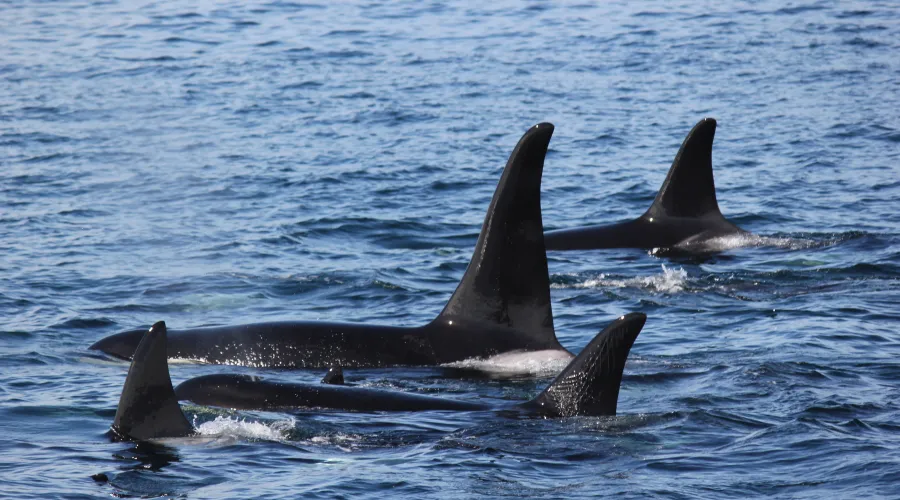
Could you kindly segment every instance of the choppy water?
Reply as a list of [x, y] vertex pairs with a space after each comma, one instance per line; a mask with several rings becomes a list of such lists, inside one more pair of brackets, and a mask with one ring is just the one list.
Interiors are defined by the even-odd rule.
[[[900, 10], [894, 2], [603, 3], [496, 2], [452, 5], [434, 2], [161, 2], [5, 2], [0, 5], [0, 491], [7, 497], [178, 496], [193, 498], [601, 496], [674, 498], [773, 497], [900, 497], [900, 205]], [[548, 230], [636, 217], [650, 204], [684, 135], [704, 115], [719, 119], [713, 158], [721, 208], [734, 222], [766, 238], [705, 259], [630, 250], [550, 254], [556, 327], [563, 345], [577, 351], [614, 315], [643, 310], [650, 318], [628, 361], [616, 418], [518, 419], [488, 413], [334, 414], [232, 413], [188, 406], [203, 436], [157, 447], [110, 442], [106, 436], [128, 365], [88, 354], [87, 345], [107, 334], [165, 319], [171, 328], [281, 319], [347, 320], [415, 326], [437, 315], [464, 270], [499, 173], [521, 132], [541, 120], [557, 124], [544, 174], [544, 221]], [[520, 400], [535, 395], [550, 377], [482, 378], [452, 370], [348, 371], [356, 383], [471, 399]], [[288, 379], [317, 381], [322, 373], [232, 369]], [[172, 369], [175, 382], [223, 367], [177, 364]]]

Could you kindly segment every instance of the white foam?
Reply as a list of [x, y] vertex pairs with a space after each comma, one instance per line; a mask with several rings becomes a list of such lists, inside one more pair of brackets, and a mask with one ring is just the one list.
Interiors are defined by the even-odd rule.
[[217, 416], [213, 421], [203, 423], [195, 427], [197, 434], [204, 437], [222, 440], [256, 440], [281, 441], [286, 439], [290, 430], [294, 428], [295, 422], [292, 418], [268, 423], [249, 421], [242, 419], [221, 416]]
[[552, 375], [561, 371], [574, 357], [569, 353], [561, 350], [543, 350], [541, 351], [515, 351], [501, 354], [488, 358], [473, 358], [443, 365], [448, 367], [470, 369], [493, 373], [508, 375]]
[[627, 287], [647, 289], [662, 293], [675, 293], [683, 290], [687, 280], [688, 274], [683, 268], [673, 269], [669, 269], [665, 265], [661, 265], [662, 270], [661, 274], [644, 277], [639, 277], [624, 279], [616, 279], [608, 278], [605, 274], [601, 274], [596, 278], [572, 285], [551, 285], [555, 288], [560, 288], [572, 286], [576, 288], [623, 288]]

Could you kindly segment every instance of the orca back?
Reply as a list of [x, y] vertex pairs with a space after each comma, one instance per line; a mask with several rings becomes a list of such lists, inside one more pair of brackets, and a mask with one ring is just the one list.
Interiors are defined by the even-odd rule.
[[326, 409], [349, 411], [408, 411], [449, 410], [462, 411], [487, 410], [493, 408], [483, 403], [454, 400], [419, 394], [366, 387], [354, 387], [342, 385], [293, 383], [267, 380], [259, 377], [246, 375], [212, 374], [197, 377], [184, 381], [175, 389], [179, 399], [202, 405], [209, 405], [223, 408], [264, 411], [277, 410]]
[[712, 168], [712, 149], [717, 122], [711, 118], [705, 118], [694, 126], [684, 140], [651, 206], [639, 218], [608, 225], [599, 225], [550, 231], [545, 236], [545, 243], [550, 250], [578, 250], [608, 248], [670, 248], [679, 247], [693, 251], [703, 251], [705, 241], [715, 237], [746, 232], [729, 221], [723, 216], [718, 206]]
[[[311, 322], [275, 322], [243, 325], [173, 330], [169, 344], [170, 356], [200, 360], [211, 363], [290, 367], [325, 367], [337, 364], [349, 367], [366, 367], [440, 364], [474, 358], [483, 358], [510, 351], [563, 350], [556, 337], [552, 315], [548, 269], [541, 214], [540, 191], [543, 164], [554, 128], [550, 123], [543, 123], [527, 129], [508, 160], [488, 209], [471, 261], [458, 286], [440, 314], [426, 326], [409, 328], [362, 324]], [[106, 337], [90, 347], [124, 358], [129, 358], [143, 335], [140, 331], [130, 331]]]
[[345, 383], [342, 366], [337, 365], [331, 367], [325, 375], [321, 381], [321, 383], [325, 384], [334, 385], [344, 385]]

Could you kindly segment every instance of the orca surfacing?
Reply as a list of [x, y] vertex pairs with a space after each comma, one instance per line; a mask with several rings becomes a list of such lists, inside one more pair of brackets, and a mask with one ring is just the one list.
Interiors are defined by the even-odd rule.
[[172, 386], [166, 355], [166, 330], [164, 322], [158, 322], [143, 337], [136, 350], [120, 398], [112, 427], [115, 437], [136, 440], [147, 440], [168, 437], [180, 437], [190, 435], [194, 430], [182, 412]]
[[729, 221], [722, 215], [717, 203], [712, 168], [712, 148], [717, 122], [711, 118], [706, 118], [697, 123], [685, 138], [651, 207], [640, 218], [615, 224], [549, 231], [544, 235], [547, 250], [575, 250], [621, 248], [675, 248], [688, 251], [707, 251], [711, 249], [704, 244], [711, 240], [725, 236], [750, 234]]
[[[169, 332], [168, 357], [211, 363], [266, 367], [325, 368], [336, 365], [347, 367], [379, 367], [441, 364], [475, 358], [486, 358], [505, 352], [554, 350], [567, 353], [556, 339], [551, 308], [548, 271], [541, 216], [540, 189], [544, 160], [554, 126], [544, 122], [530, 128], [518, 142], [507, 163], [490, 204], [470, 263], [458, 287], [438, 317], [427, 325], [412, 328], [359, 324], [311, 322], [279, 322], [178, 330]], [[146, 330], [134, 330], [112, 335], [89, 347], [123, 359], [131, 358]]]
[[337, 372], [329, 372], [322, 384], [301, 384], [272, 382], [244, 375], [209, 375], [187, 380], [173, 390], [168, 368], [166, 351], [167, 335], [165, 322], [157, 322], [143, 336], [135, 353], [120, 399], [112, 429], [118, 438], [142, 441], [171, 437], [189, 436], [194, 432], [178, 405], [178, 400], [188, 400], [196, 404], [251, 410], [326, 409], [350, 411], [481, 411], [510, 410], [550, 417], [591, 416], [615, 415], [624, 365], [631, 348], [646, 321], [643, 313], [632, 313], [617, 319], [600, 332], [537, 397], [525, 403], [492, 405], [479, 402], [463, 401], [385, 390], [344, 386], [336, 380]]

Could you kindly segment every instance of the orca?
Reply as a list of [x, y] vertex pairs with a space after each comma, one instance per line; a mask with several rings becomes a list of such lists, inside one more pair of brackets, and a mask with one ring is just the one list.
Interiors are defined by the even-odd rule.
[[122, 391], [112, 427], [112, 431], [117, 438], [143, 441], [167, 437], [183, 437], [193, 433], [193, 428], [182, 412], [173, 389], [167, 362], [166, 331], [165, 322], [158, 322], [145, 333], [136, 350]]
[[684, 140], [654, 201], [648, 210], [636, 219], [609, 225], [602, 225], [545, 232], [545, 242], [547, 250], [577, 250], [623, 248], [655, 249], [661, 248], [703, 252], [717, 248], [705, 244], [711, 240], [726, 236], [751, 234], [726, 219], [720, 211], [716, 198], [712, 167], [712, 148], [717, 121], [706, 117], [695, 125]]
[[[430, 323], [417, 327], [403, 327], [345, 323], [307, 322], [276, 322], [179, 330], [169, 332], [168, 357], [216, 364], [294, 368], [421, 366], [441, 364], [517, 351], [552, 351], [568, 359], [572, 356], [559, 343], [555, 334], [550, 299], [549, 279], [541, 216], [540, 187], [544, 160], [554, 128], [552, 124], [542, 123], [530, 128], [521, 138], [510, 156], [489, 206], [472, 258], [460, 283], [441, 313]], [[89, 347], [122, 359], [130, 360], [145, 330], [133, 330], [111, 335]]]
[[338, 366], [332, 366], [328, 371], [321, 381], [325, 384], [344, 385], [345, 384], [342, 367]]
[[187, 380], [173, 390], [166, 355], [167, 334], [165, 322], [157, 322], [144, 334], [134, 355], [118, 406], [112, 429], [120, 439], [143, 441], [165, 438], [190, 436], [194, 431], [178, 404], [178, 400], [187, 400], [197, 404], [243, 410], [329, 409], [334, 410], [372, 412], [445, 410], [450, 411], [514, 411], [546, 417], [611, 416], [616, 414], [618, 397], [624, 366], [631, 348], [646, 320], [646, 314], [630, 313], [615, 320], [596, 336], [536, 398], [524, 403], [489, 404], [480, 402], [455, 400], [388, 390], [346, 386], [334, 383], [306, 384], [273, 382], [246, 375], [207, 375]]

